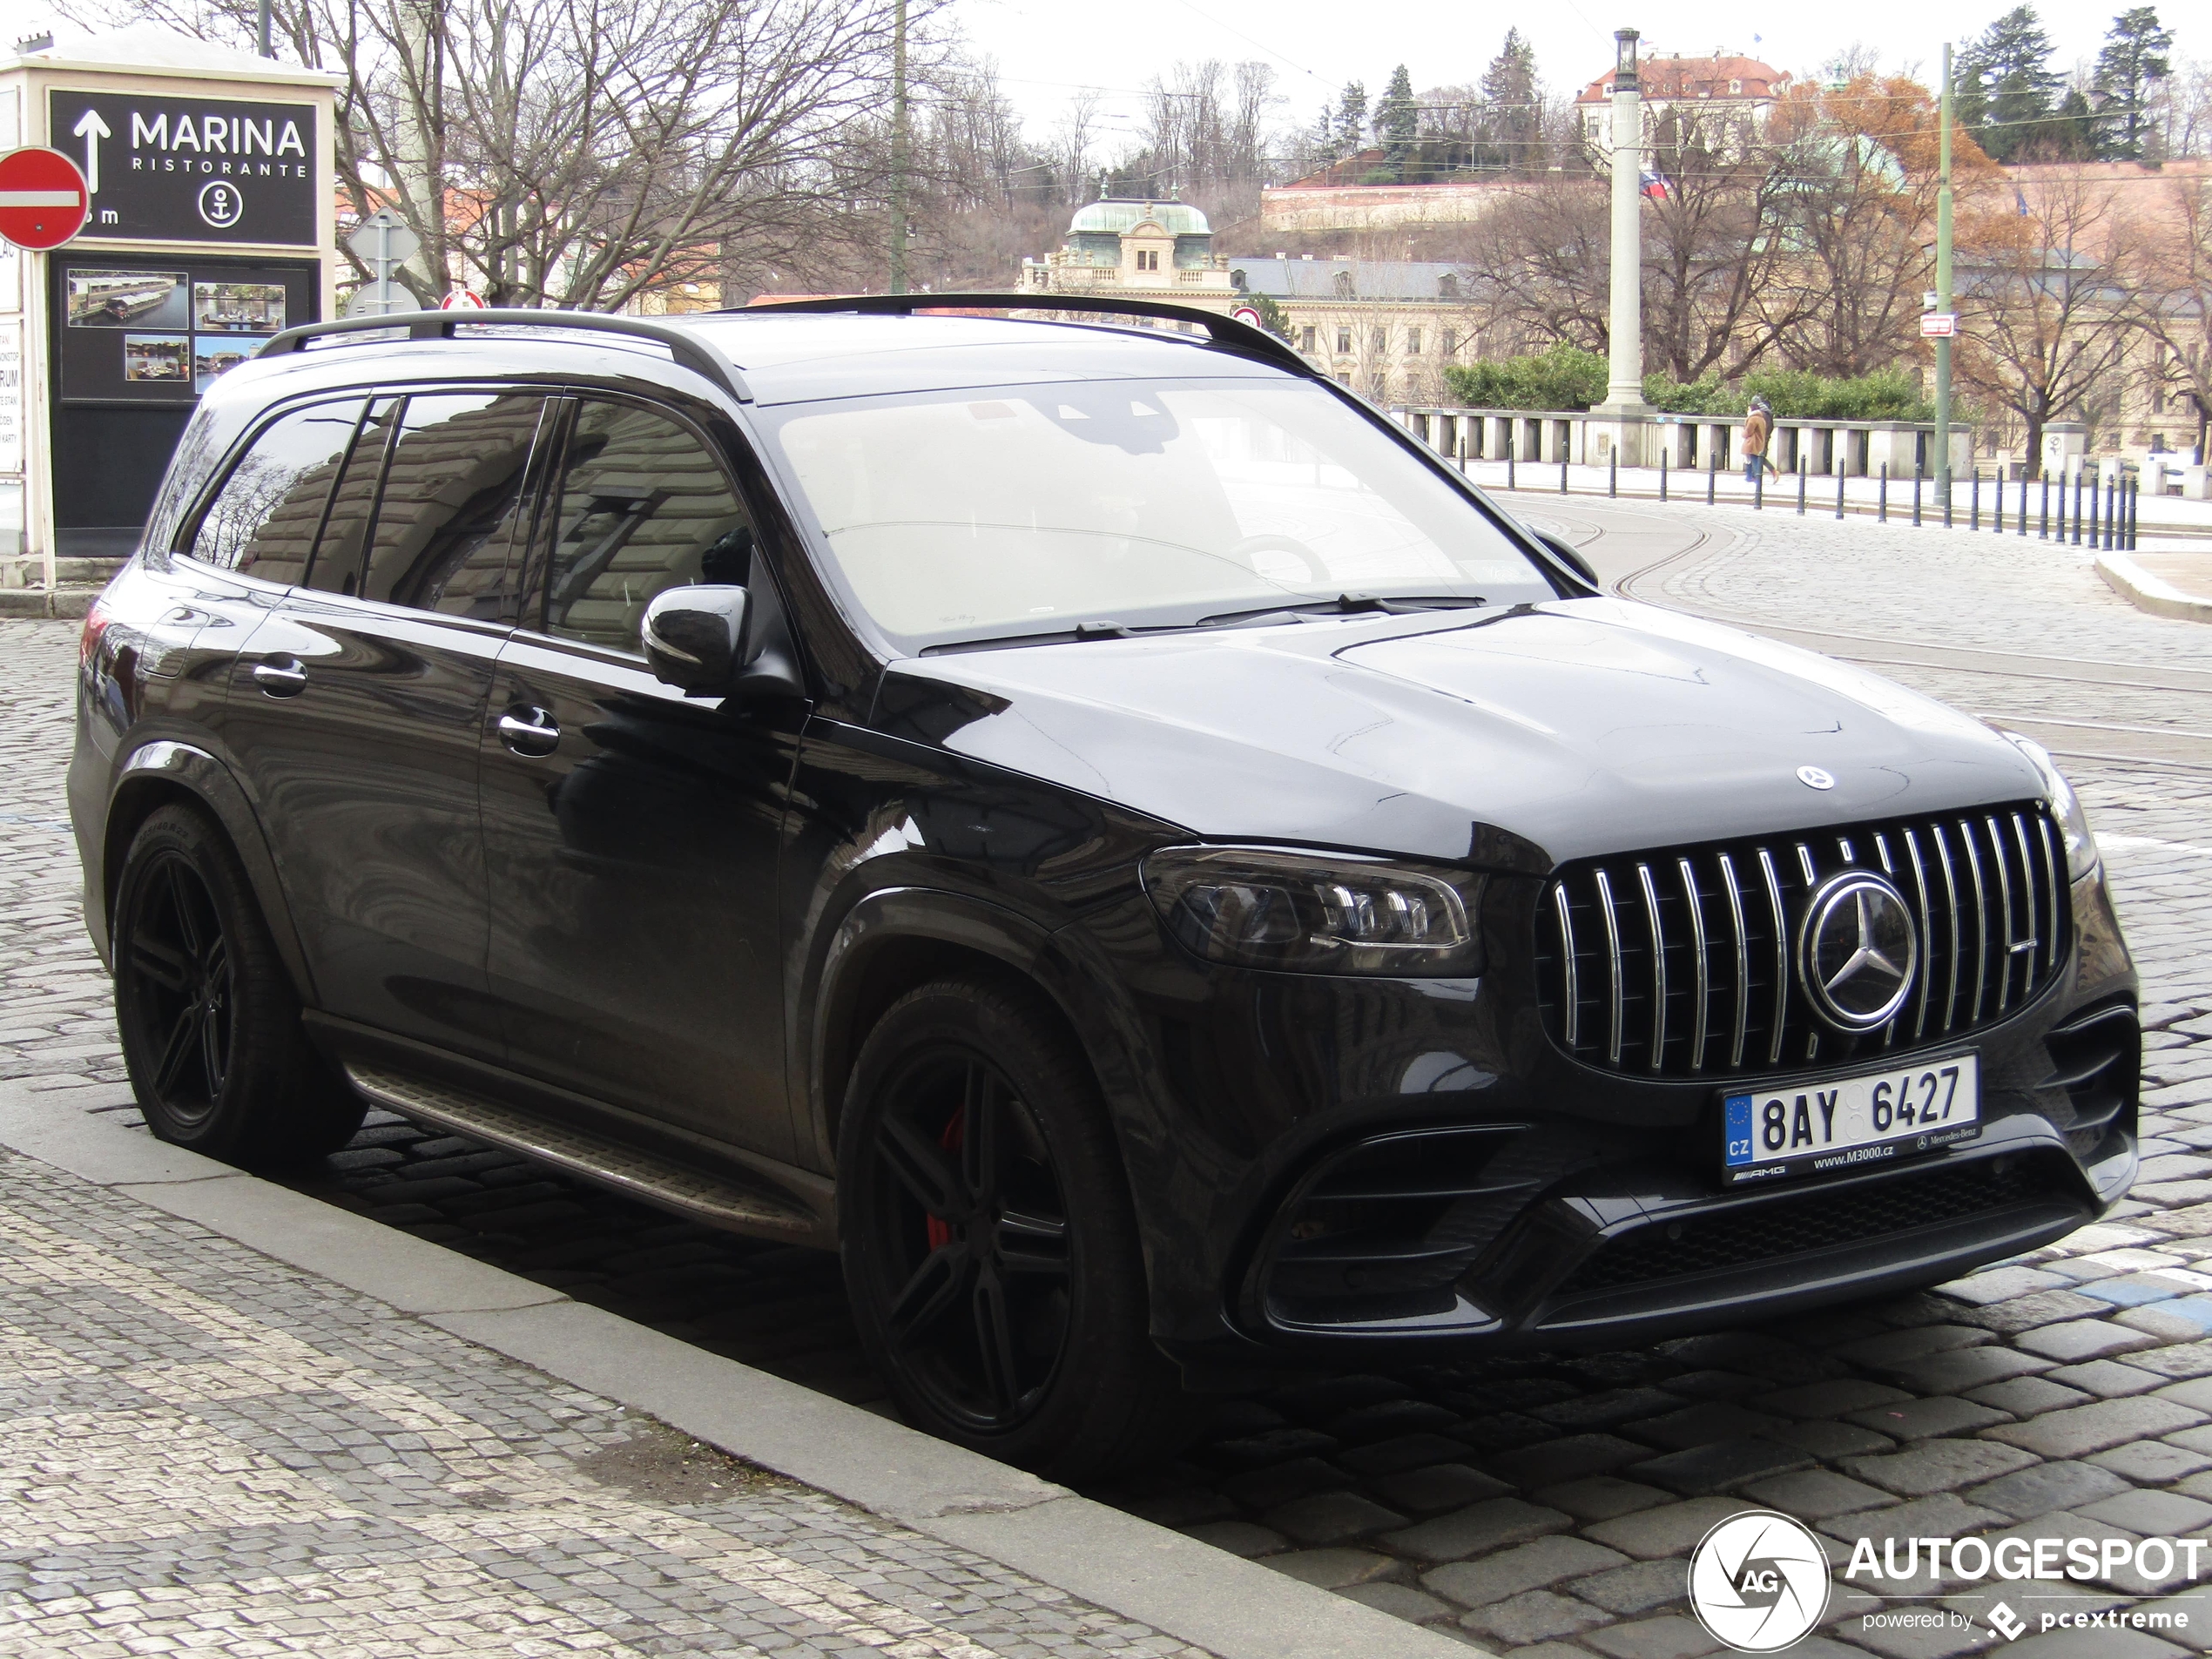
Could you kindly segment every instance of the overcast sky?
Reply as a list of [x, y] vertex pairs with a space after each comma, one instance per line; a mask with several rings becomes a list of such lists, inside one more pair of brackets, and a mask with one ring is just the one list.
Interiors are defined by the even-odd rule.
[[[1006, 90], [1039, 138], [1045, 136], [1076, 90], [1099, 88], [1106, 150], [1135, 133], [1143, 83], [1178, 60], [1259, 58], [1277, 69], [1280, 119], [1305, 125], [1348, 79], [1360, 78], [1376, 97], [1398, 62], [1407, 62], [1416, 89], [1477, 80], [1512, 23], [1533, 41], [1541, 77], [1554, 91], [1577, 88], [1610, 64], [1615, 28], [1638, 27], [1648, 51], [1710, 53], [1716, 47], [1760, 57], [1793, 73], [1815, 69], [1857, 43], [1872, 47], [1885, 67], [1916, 67], [1932, 77], [1947, 25], [1954, 40], [1975, 34], [2009, 6], [2010, 0], [1931, 5], [1925, 0], [1825, 0], [1726, 8], [1684, 0], [1548, 0], [1535, 8], [1467, 5], [1461, 0], [954, 0], [955, 14], [973, 51], [996, 57]], [[2121, 0], [2051, 0], [2037, 8], [2065, 69], [2094, 56]], [[2212, 29], [2195, 22], [2203, 0], [2158, 0], [2180, 56], [2212, 57]], [[0, 37], [10, 42], [53, 24], [52, 0], [0, 0]]]
[[[1610, 65], [1615, 28], [1637, 27], [1647, 51], [1709, 54], [1718, 46], [1800, 74], [1864, 42], [1887, 68], [1919, 65], [1932, 78], [1948, 26], [1954, 40], [1976, 33], [2010, 6], [2010, 0], [1977, 0], [1930, 6], [1925, 0], [1877, 0], [1723, 7], [1683, 0], [1550, 0], [1534, 10], [1426, 0], [1363, 5], [1353, 0], [1270, 0], [1261, 6], [1222, 0], [955, 0], [970, 48], [996, 58], [1006, 89], [1042, 137], [1077, 87], [1098, 86], [1103, 108], [1120, 117], [1115, 132], [1132, 132], [1144, 82], [1181, 60], [1259, 58], [1276, 68], [1284, 117], [1305, 123], [1350, 79], [1363, 79], [1372, 98], [1400, 60], [1407, 64], [1416, 89], [1478, 80], [1512, 24], [1534, 44], [1540, 75], [1554, 91], [1579, 87]], [[2094, 55], [2119, 0], [2055, 0], [2036, 7], [2064, 68]], [[2163, 0], [2159, 8], [2182, 55], [2212, 55], [2212, 30], [2193, 23], [2202, 0]]]

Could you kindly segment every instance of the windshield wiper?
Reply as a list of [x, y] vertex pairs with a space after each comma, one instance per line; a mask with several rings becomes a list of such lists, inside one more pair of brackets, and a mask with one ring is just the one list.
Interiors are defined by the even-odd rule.
[[1406, 615], [1443, 610], [1480, 608], [1489, 603], [1480, 596], [1391, 596], [1345, 593], [1332, 600], [1281, 604], [1208, 616], [1195, 625], [1201, 627], [1230, 626], [1275, 617], [1350, 616], [1365, 614]]
[[1022, 648], [1049, 644], [1134, 637], [1223, 627], [1264, 625], [1269, 619], [1279, 617], [1298, 621], [1325, 616], [1407, 615], [1436, 610], [1484, 607], [1488, 601], [1477, 596], [1379, 596], [1347, 593], [1332, 599], [1221, 613], [1186, 623], [1130, 625], [1104, 618], [1077, 623], [1072, 628], [934, 644], [921, 648], [923, 656], [982, 650]]

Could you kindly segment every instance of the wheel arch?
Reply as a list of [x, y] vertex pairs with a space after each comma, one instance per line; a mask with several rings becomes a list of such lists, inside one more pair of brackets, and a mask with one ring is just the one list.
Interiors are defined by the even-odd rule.
[[806, 1098], [820, 1151], [833, 1166], [844, 1096], [859, 1049], [880, 1016], [900, 995], [932, 981], [964, 976], [1012, 981], [1037, 995], [1096, 1073], [1101, 1072], [1096, 1031], [1087, 1029], [1047, 927], [1013, 910], [969, 895], [941, 889], [900, 887], [872, 891], [853, 904], [828, 943], [816, 982], [807, 1026]]
[[239, 857], [295, 992], [304, 1004], [314, 1006], [313, 981], [288, 907], [277, 867], [245, 792], [220, 760], [205, 750], [172, 740], [147, 743], [133, 752], [119, 767], [110, 795], [100, 840], [101, 866], [97, 882], [86, 885], [99, 896], [101, 938], [111, 941], [115, 898], [130, 845], [146, 819], [164, 806], [181, 803], [211, 817]]

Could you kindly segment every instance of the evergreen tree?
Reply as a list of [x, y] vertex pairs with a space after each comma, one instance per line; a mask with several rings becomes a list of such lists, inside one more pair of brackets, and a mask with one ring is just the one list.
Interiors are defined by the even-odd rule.
[[2097, 152], [2097, 122], [2087, 95], [2078, 87], [2067, 91], [2054, 116], [2044, 125], [2046, 137], [2037, 152], [2039, 158], [2083, 160], [2091, 159]]
[[1342, 93], [1337, 113], [1333, 142], [1339, 159], [1356, 153], [1364, 146], [1367, 120], [1368, 102], [1363, 82], [1346, 83]]
[[1985, 118], [1969, 128], [1992, 158], [2003, 162], [2039, 146], [2047, 135], [2044, 130], [2063, 79], [2050, 68], [2051, 44], [2031, 6], [2022, 5], [1994, 22], [1973, 48], [1973, 60]]
[[1538, 93], [1533, 47], [1513, 28], [1509, 28], [1499, 54], [1491, 61], [1480, 84], [1486, 105], [1493, 158], [1508, 167], [1524, 171], [1534, 164], [1539, 125]]
[[1407, 66], [1402, 64], [1396, 68], [1376, 109], [1374, 125], [1384, 151], [1384, 164], [1402, 180], [1418, 143], [1420, 118]]
[[2144, 152], [2144, 140], [2154, 127], [2149, 112], [2152, 83], [2166, 78], [2172, 71], [2167, 53], [2174, 43], [2171, 32], [2161, 26], [2154, 6], [2133, 7], [2115, 18], [2097, 61], [2093, 83], [2094, 104], [2100, 125], [2100, 152], [2108, 159], [2140, 159]]

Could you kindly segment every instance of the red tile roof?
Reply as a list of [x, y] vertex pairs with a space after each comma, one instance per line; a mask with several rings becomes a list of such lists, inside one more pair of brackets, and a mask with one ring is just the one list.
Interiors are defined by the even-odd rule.
[[[1766, 63], [1746, 57], [1716, 55], [1703, 57], [1645, 57], [1640, 64], [1640, 84], [1643, 97], [1675, 99], [1702, 98], [1772, 99], [1791, 78]], [[1609, 72], [1589, 83], [1576, 100], [1577, 105], [1606, 102], [1609, 98], [1613, 77]]]

